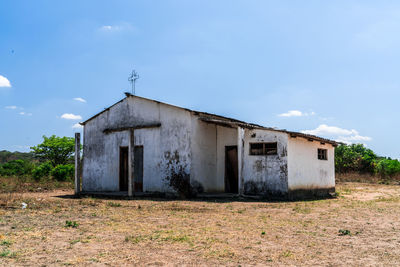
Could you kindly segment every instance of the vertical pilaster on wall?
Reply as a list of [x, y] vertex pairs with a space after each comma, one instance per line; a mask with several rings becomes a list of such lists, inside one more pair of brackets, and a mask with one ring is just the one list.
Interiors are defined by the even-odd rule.
[[75, 195], [79, 195], [80, 191], [80, 133], [75, 133]]
[[129, 165], [128, 170], [129, 171], [128, 178], [128, 195], [129, 197], [133, 196], [133, 191], [134, 167], [134, 131], [135, 130], [131, 129], [129, 131], [129, 144], [128, 167]]
[[239, 194], [242, 195], [244, 194], [244, 179], [243, 175], [244, 155], [244, 129], [240, 127], [238, 127], [238, 138], [237, 142], [238, 152], [238, 174], [239, 190]]

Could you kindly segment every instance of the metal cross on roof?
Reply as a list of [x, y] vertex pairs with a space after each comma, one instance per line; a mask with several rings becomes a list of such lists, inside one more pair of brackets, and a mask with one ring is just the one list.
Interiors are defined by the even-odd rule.
[[134, 69], [128, 78], [128, 81], [131, 83], [132, 87], [132, 94], [135, 95], [135, 84], [137, 79], [139, 79], [139, 75], [138, 74]]

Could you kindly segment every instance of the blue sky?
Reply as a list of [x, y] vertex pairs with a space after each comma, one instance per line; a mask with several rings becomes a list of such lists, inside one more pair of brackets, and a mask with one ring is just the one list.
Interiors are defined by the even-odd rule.
[[136, 85], [138, 95], [189, 108], [214, 113], [264, 125], [304, 132], [348, 142], [363, 143], [381, 155], [400, 158], [396, 135], [399, 131], [400, 67], [400, 1], [233, 1], [166, 1], [34, 1], [2, 0], [0, 6], [0, 149], [28, 151], [30, 146], [40, 143], [43, 135], [72, 136], [78, 129], [72, 127], [78, 122], [84, 120], [124, 97], [123, 92], [131, 90], [127, 78], [133, 68], [141, 75]]

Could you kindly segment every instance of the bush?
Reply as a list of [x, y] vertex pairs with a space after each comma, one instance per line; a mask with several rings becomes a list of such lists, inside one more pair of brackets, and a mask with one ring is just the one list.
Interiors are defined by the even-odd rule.
[[369, 173], [373, 174], [375, 169], [375, 163], [377, 156], [372, 150], [367, 148], [361, 144], [353, 144], [351, 145], [342, 145], [338, 146], [335, 150], [335, 163], [336, 171], [340, 173], [354, 172], [365, 173]]
[[70, 164], [65, 164], [67, 165], [57, 165], [50, 173], [53, 178], [58, 181], [65, 181], [69, 179], [72, 179], [74, 175], [74, 169], [75, 171], [74, 165]]
[[52, 166], [51, 163], [47, 162], [41, 164], [34, 169], [33, 168], [32, 174], [33, 178], [37, 181], [38, 181], [44, 177], [48, 176], [52, 170]]
[[391, 178], [396, 175], [399, 174], [400, 174], [400, 162], [397, 160], [388, 159], [384, 158], [386, 159], [382, 159], [377, 163], [376, 170], [377, 174], [378, 174], [383, 178]]
[[3, 164], [0, 168], [0, 175], [3, 176], [19, 176], [32, 174], [31, 173], [34, 167], [33, 163], [32, 163], [28, 161], [20, 160], [13, 160]]

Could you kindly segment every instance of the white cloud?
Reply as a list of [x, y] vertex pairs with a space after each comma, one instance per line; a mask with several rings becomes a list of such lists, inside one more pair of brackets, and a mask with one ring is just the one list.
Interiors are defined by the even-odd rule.
[[365, 136], [356, 135], [352, 136], [340, 136], [336, 141], [342, 142], [348, 144], [354, 143], [358, 143], [367, 141], [371, 141], [372, 139], [371, 137]]
[[286, 113], [279, 114], [278, 116], [283, 117], [298, 117], [303, 115], [301, 111], [295, 110], [291, 110]]
[[74, 129], [81, 129], [84, 127], [78, 123], [75, 124], [71, 127]]
[[12, 110], [17, 109], [17, 106], [13, 105], [12, 105], [10, 106], [5, 106], [6, 109], [14, 109]]
[[344, 129], [337, 127], [333, 126], [329, 126], [325, 124], [320, 124], [316, 129], [312, 130], [306, 130], [302, 131], [302, 133], [314, 135], [346, 135], [357, 134], [359, 133], [355, 130], [350, 130]]
[[353, 129], [349, 130], [334, 126], [329, 126], [325, 124], [320, 124], [316, 129], [312, 130], [305, 130], [301, 131], [302, 133], [330, 138], [340, 142], [347, 143], [357, 143], [365, 141], [371, 141], [372, 139], [371, 137], [365, 136], [361, 136], [357, 130]]
[[77, 115], [70, 113], [65, 113], [61, 115], [62, 120], [63, 119], [72, 120], [80, 120], [83, 118], [79, 115]]
[[72, 100], [78, 101], [84, 103], [88, 102], [84, 99], [80, 97], [77, 97]]
[[100, 26], [100, 30], [109, 31], [113, 30], [114, 27], [110, 25], [105, 25], [101, 27]]
[[31, 116], [32, 116], [32, 113], [20, 112], [19, 113], [20, 115]]
[[102, 32], [112, 32], [129, 31], [134, 29], [134, 28], [131, 24], [127, 23], [121, 23], [117, 25], [105, 25], [101, 26], [98, 30]]
[[10, 82], [7, 78], [1, 75], [0, 76], [0, 87], [11, 87], [11, 83]]
[[278, 114], [278, 116], [283, 117], [296, 117], [307, 116], [311, 116], [316, 114], [315, 112], [305, 113], [298, 110], [291, 110], [287, 112], [286, 113]]

